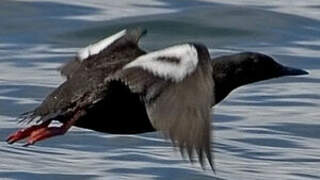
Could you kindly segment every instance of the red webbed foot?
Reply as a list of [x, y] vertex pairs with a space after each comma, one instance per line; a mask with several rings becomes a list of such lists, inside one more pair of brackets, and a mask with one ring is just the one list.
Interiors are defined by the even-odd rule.
[[39, 129], [36, 130], [32, 132], [28, 139], [26, 144], [23, 146], [28, 146], [33, 144], [37, 142], [51, 137], [65, 134], [68, 130], [69, 128], [63, 125], [60, 127], [47, 127]]
[[22, 129], [19, 130], [15, 132], [8, 136], [8, 137], [6, 141], [10, 144], [12, 144], [16, 142], [26, 138], [30, 136], [32, 132], [33, 132], [37, 130], [41, 129], [48, 126], [49, 125], [51, 121], [47, 121], [43, 123], [38, 125], [34, 125], [30, 127]]
[[23, 139], [28, 138], [27, 142], [24, 146], [32, 145], [33, 144], [37, 142], [51, 137], [65, 134], [71, 127], [79, 118], [81, 116], [85, 114], [85, 111], [78, 111], [70, 120], [64, 123], [59, 127], [49, 127], [51, 120], [50, 121], [46, 121], [38, 125], [34, 125], [30, 127], [23, 129], [17, 131], [9, 136], [6, 141], [10, 144], [12, 144]]

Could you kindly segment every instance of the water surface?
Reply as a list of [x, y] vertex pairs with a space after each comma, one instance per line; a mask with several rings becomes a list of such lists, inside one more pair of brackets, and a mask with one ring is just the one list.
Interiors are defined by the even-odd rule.
[[[303, 1], [303, 3], [293, 3], [289, 1], [275, 1], [261, 2], [256, 0], [238, 1], [225, 1], [223, 5], [217, 1], [173, 1], [169, 0], [139, 1], [116, 1], [80, 0], [76, 2], [57, 0], [26, 0], [16, 1], [2, 0], [0, 7], [0, 138], [0, 179], [12, 180], [59, 179], [63, 180], [86, 179], [235, 179], [319, 179], [320, 158], [319, 111], [320, 97], [319, 93], [320, 63], [320, 39], [319, 4], [315, 1]], [[278, 61], [286, 65], [306, 69], [310, 72], [309, 76], [280, 78], [239, 88], [214, 109], [212, 120], [214, 127], [214, 147], [216, 175], [209, 170], [203, 171], [197, 163], [192, 165], [181, 157], [159, 133], [151, 133], [129, 136], [112, 135], [74, 128], [64, 136], [51, 139], [26, 148], [21, 144], [7, 145], [4, 141], [7, 135], [18, 128], [15, 118], [21, 113], [30, 110], [38, 105], [48, 93], [64, 81], [56, 69], [73, 57], [78, 49], [105, 36], [125, 28], [139, 26], [148, 28], [148, 35], [140, 41], [143, 48], [150, 51], [178, 43], [190, 41], [203, 43], [209, 47], [212, 56], [247, 51], [259, 51], [275, 57]]]

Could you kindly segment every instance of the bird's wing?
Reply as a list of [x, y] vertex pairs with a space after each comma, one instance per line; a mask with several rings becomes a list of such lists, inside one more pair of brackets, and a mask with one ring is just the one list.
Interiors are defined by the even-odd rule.
[[145, 53], [144, 51], [139, 48], [138, 43], [140, 37], [147, 31], [137, 28], [136, 29], [124, 30], [116, 34], [89, 46], [79, 51], [77, 58], [63, 66], [61, 69], [61, 73], [68, 78], [67, 80], [46, 97], [42, 104], [34, 110], [21, 115], [19, 118], [21, 122], [30, 122], [36, 119], [40, 119], [37, 121], [45, 121], [57, 118], [57, 117], [66, 112], [73, 109], [83, 103], [82, 101], [94, 102], [100, 88], [104, 83], [104, 78], [110, 76], [125, 65]]
[[115, 50], [119, 50], [120, 47], [122, 52], [124, 48], [138, 48], [138, 42], [142, 36], [146, 34], [147, 31], [145, 29], [137, 28], [131, 29], [125, 29], [117, 33], [103, 39], [93, 44], [91, 44], [86, 47], [79, 50], [75, 58], [64, 65], [59, 69], [62, 75], [68, 78], [68, 79], [80, 68], [81, 64], [85, 64], [85, 62], [90, 61], [96, 61], [96, 59], [101, 59], [101, 56], [108, 57], [103, 60], [111, 62], [115, 60], [116, 61], [117, 59], [111, 57]]
[[209, 63], [209, 55], [207, 49], [201, 45], [191, 44], [183, 44], [147, 54], [139, 57], [135, 60], [125, 66], [118, 78], [131, 89], [134, 93], [140, 93], [145, 103], [148, 115], [154, 128], [163, 132], [166, 136], [170, 138], [174, 144], [180, 148], [182, 154], [186, 151], [192, 161], [192, 155], [197, 152], [200, 163], [204, 168], [204, 155], [206, 156], [210, 165], [213, 170], [213, 166], [210, 148], [210, 105], [213, 101], [213, 88], [214, 84], [211, 73], [211, 66]]

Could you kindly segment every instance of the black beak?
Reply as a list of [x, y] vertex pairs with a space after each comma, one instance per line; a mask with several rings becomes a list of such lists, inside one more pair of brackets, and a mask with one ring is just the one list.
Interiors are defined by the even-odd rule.
[[292, 76], [301, 75], [305, 75], [310, 74], [307, 71], [300, 69], [290, 67], [284, 66], [283, 66], [280, 72], [282, 76]]

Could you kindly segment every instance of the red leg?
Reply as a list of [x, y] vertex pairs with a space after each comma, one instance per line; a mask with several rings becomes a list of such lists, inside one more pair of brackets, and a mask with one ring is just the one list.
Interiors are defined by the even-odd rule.
[[46, 127], [33, 131], [29, 137], [26, 144], [23, 146], [28, 146], [33, 144], [37, 142], [51, 137], [65, 134], [71, 127], [79, 118], [81, 116], [84, 114], [84, 111], [78, 111], [73, 117], [73, 118], [68, 121], [61, 126], [59, 127]]
[[34, 125], [30, 127], [23, 129], [21, 129], [15, 132], [8, 136], [7, 140], [6, 141], [10, 144], [12, 144], [16, 142], [25, 138], [26, 138], [31, 135], [32, 132], [37, 130], [40, 129], [41, 129], [48, 126], [49, 125], [51, 121], [47, 121], [39, 125]]
[[19, 130], [8, 137], [7, 140], [8, 143], [11, 144], [23, 139], [29, 137], [25, 146], [31, 145], [41, 140], [49, 138], [54, 136], [61, 135], [62, 135], [67, 132], [70, 128], [80, 117], [81, 116], [85, 114], [85, 111], [77, 111], [71, 119], [63, 124], [62, 126], [58, 127], [48, 127], [51, 122], [52, 121], [47, 121], [39, 125], [35, 125], [28, 128], [23, 129]]
[[55, 136], [62, 135], [66, 133], [68, 129], [62, 126], [60, 127], [48, 127], [36, 130], [37, 131], [32, 132], [28, 139], [26, 144], [23, 146], [28, 146], [33, 144], [41, 140], [42, 140]]

